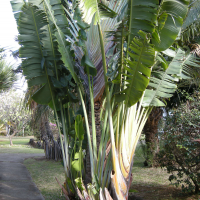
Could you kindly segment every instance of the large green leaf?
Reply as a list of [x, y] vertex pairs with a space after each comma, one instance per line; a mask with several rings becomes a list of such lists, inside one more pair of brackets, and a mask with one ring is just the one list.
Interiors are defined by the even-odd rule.
[[105, 4], [101, 3], [97, 0], [80, 0], [80, 2], [79, 6], [81, 10], [83, 13], [83, 18], [85, 22], [89, 24], [91, 23], [93, 18], [94, 18], [93, 22], [95, 25], [100, 22], [101, 19], [110, 18], [116, 17], [117, 14], [107, 6]]
[[130, 46], [129, 45], [130, 50], [128, 53], [130, 57], [130, 59], [131, 60], [127, 59], [127, 67], [125, 67], [125, 70], [129, 73], [125, 74], [126, 78], [125, 83], [125, 88], [124, 90], [119, 93], [121, 94], [116, 95], [116, 99], [120, 101], [125, 99], [125, 102], [129, 107], [135, 104], [141, 97], [149, 82], [149, 78], [151, 74], [151, 67], [153, 66], [155, 57], [155, 52], [153, 47], [149, 42], [148, 35], [141, 31], [139, 32], [140, 38], [135, 37], [132, 42]]
[[182, 71], [180, 75], [181, 78], [184, 79], [192, 78], [194, 73], [194, 68], [199, 67], [200, 67], [200, 61], [199, 57], [197, 57], [194, 55], [190, 53], [191, 54], [188, 54], [185, 58], [184, 62], [182, 66]]
[[181, 28], [181, 40], [184, 42], [189, 42], [195, 38], [197, 36], [199, 36], [200, 32], [200, 15], [199, 17], [200, 9], [200, 1], [198, 0], [191, 3], [190, 6], [187, 16]]
[[93, 63], [90, 59], [88, 55], [84, 55], [82, 58], [81, 63], [82, 66], [84, 66], [84, 70], [86, 74], [87, 72], [87, 67], [89, 71], [89, 73], [90, 75], [95, 76], [96, 76], [97, 72], [97, 71]]
[[36, 92], [32, 97], [33, 100], [39, 104], [43, 104], [47, 105], [51, 100], [52, 98], [49, 86], [48, 84], [45, 84], [42, 88], [38, 89], [40, 90]]
[[189, 10], [187, 16], [184, 21], [183, 25], [182, 26], [182, 31], [184, 31], [195, 22], [198, 21], [199, 21], [200, 15], [199, 17], [200, 7], [200, 1], [198, 0], [195, 1], [190, 4]]
[[18, 23], [18, 21], [21, 9], [23, 6], [25, 2], [25, 0], [13, 0], [11, 1], [10, 1], [14, 15], [15, 18]]
[[44, 50], [42, 41], [45, 36], [45, 32], [44, 27], [47, 26], [47, 22], [45, 13], [36, 7], [29, 3], [23, 6], [21, 10], [20, 15], [18, 22], [18, 26], [19, 34], [18, 38], [19, 42], [22, 46], [19, 51], [19, 54], [22, 59], [22, 65], [23, 73], [28, 81], [29, 87], [36, 85], [42, 85], [42, 87], [33, 95], [33, 99], [38, 103], [43, 104], [47, 104], [51, 101], [53, 89], [49, 79], [49, 69], [47, 68], [47, 64], [44, 58], [46, 54]]
[[133, 0], [129, 1], [129, 27], [130, 37], [130, 41], [137, 35], [138, 37], [138, 32], [141, 30], [147, 33], [151, 33], [151, 34], [155, 31], [155, 27], [157, 22], [158, 8], [159, 1], [157, 0]]
[[144, 98], [143, 100], [143, 104], [141, 104], [145, 107], [152, 106], [165, 106], [165, 104], [159, 99], [169, 98], [172, 96], [175, 91], [177, 87], [175, 83], [180, 79], [176, 77], [178, 76], [177, 75], [181, 74], [182, 68], [185, 63], [185, 58], [184, 60], [185, 52], [180, 49], [179, 48], [175, 56], [168, 66], [168, 65], [164, 58], [162, 58], [162, 64], [166, 66], [152, 72], [152, 76], [150, 80], [149, 87], [149, 88], [145, 90]]
[[[70, 34], [70, 33], [67, 27], [68, 27], [68, 21], [65, 15], [65, 14], [64, 10], [63, 5], [62, 5], [60, 0], [48, 0], [49, 5], [51, 5], [52, 12], [54, 13], [54, 16], [57, 22], [57, 26], [66, 34]], [[46, 13], [47, 9], [45, 6], [45, 4], [43, 0], [29, 0], [29, 3], [33, 3], [32, 4], [37, 6], [41, 9]], [[48, 16], [51, 17], [51, 16], [52, 15]], [[50, 24], [50, 21], [49, 22]]]
[[157, 31], [159, 35], [160, 39], [160, 41], [156, 40], [152, 40], [156, 50], [159, 51], [163, 51], [170, 47], [173, 43], [181, 29], [181, 27], [186, 16], [188, 9], [189, 0], [163, 0], [160, 6], [159, 10], [160, 12], [159, 13], [158, 22], [163, 23], [163, 20], [160, 20], [160, 17], [163, 17], [163, 13], [165, 13], [167, 14], [167, 18], [164, 24], [163, 25], [162, 30], [159, 26], [159, 24], [158, 24]]
[[[44, 37], [43, 35], [43, 31], [41, 31], [41, 28], [47, 23], [45, 19], [45, 16], [43, 12], [37, 9], [38, 8], [29, 4], [25, 4], [22, 9], [18, 23], [18, 30], [20, 35], [18, 37], [19, 42], [22, 46], [19, 50], [19, 54], [21, 58], [23, 58], [22, 64], [22, 68], [25, 75], [28, 80], [32, 78], [34, 78], [38, 76], [43, 76], [44, 74], [43, 70], [41, 68], [41, 61], [43, 57], [42, 47], [41, 42], [42, 37]], [[31, 34], [27, 35], [28, 34], [24, 34], [24, 30], [28, 29], [27, 28], [27, 26], [30, 32], [31, 30]]]
[[84, 139], [84, 133], [83, 120], [81, 115], [77, 115], [76, 117], [75, 124], [75, 128], [76, 134], [80, 142], [81, 141]]
[[[69, 45], [66, 40], [65, 37], [65, 36], [61, 29], [58, 25], [57, 23], [59, 23], [57, 18], [54, 16], [54, 12], [51, 5], [48, 0], [44, 0], [46, 8], [47, 8], [49, 16], [51, 20], [55, 26], [55, 34], [57, 41], [59, 45], [58, 44], [58, 49], [62, 57], [61, 58], [65, 66], [70, 72], [72, 76], [76, 82], [78, 81], [77, 76], [74, 70], [73, 60], [70, 54], [70, 49]], [[54, 0], [57, 2], [59, 1], [60, 3], [60, 0]], [[63, 19], [63, 14], [62, 17]]]

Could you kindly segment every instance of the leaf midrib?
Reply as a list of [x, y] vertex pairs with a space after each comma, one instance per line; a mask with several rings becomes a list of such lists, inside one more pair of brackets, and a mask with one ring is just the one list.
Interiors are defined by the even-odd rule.
[[133, 77], [130, 85], [128, 91], [129, 91], [128, 94], [130, 94], [126, 96], [126, 100], [127, 104], [127, 106], [130, 98], [131, 87], [132, 89], [134, 81], [134, 80], [136, 76], [136, 74], [139, 70], [138, 71], [140, 61], [142, 56], [143, 51], [145, 47], [144, 43], [146, 43], [146, 42], [145, 38], [144, 40], [141, 52], [139, 56], [139, 59], [136, 66], [136, 69], [132, 77]]

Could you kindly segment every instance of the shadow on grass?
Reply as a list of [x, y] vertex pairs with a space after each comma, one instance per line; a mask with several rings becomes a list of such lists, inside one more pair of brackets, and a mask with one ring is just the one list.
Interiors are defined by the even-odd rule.
[[200, 195], [182, 193], [181, 187], [177, 188], [174, 186], [170, 185], [170, 181], [168, 179], [170, 174], [168, 173], [167, 173], [166, 169], [144, 167], [143, 163], [145, 158], [139, 155], [137, 153], [134, 159], [134, 160], [133, 169], [132, 167], [133, 181], [130, 190], [135, 191], [132, 193], [130, 193], [129, 200], [180, 200], [200, 200]]
[[182, 193], [181, 189], [173, 186], [167, 185], [169, 186], [163, 185], [156, 185], [148, 184], [141, 182], [142, 183], [132, 184], [130, 189], [134, 190], [135, 192], [133, 196], [130, 195], [129, 200], [135, 199], [134, 200], [138, 199], [145, 200], [186, 200], [199, 200], [200, 196], [200, 195]]

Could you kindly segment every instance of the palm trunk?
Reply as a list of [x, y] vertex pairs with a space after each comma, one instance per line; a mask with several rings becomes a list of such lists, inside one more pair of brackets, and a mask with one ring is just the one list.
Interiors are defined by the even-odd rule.
[[152, 111], [144, 127], [145, 140], [146, 144], [146, 159], [144, 163], [145, 166], [150, 166], [150, 167], [154, 166], [154, 164], [153, 159], [157, 152], [158, 154], [159, 150], [159, 139], [157, 134], [158, 132], [158, 124], [160, 119], [161, 119], [163, 112], [161, 108], [159, 107], [155, 107]]

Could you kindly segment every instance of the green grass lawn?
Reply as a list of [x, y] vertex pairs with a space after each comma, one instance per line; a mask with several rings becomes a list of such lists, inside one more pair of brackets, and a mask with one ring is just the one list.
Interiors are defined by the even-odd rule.
[[[140, 184], [159, 185], [169, 185], [170, 183], [168, 179], [169, 175], [165, 169], [158, 168], [154, 168], [144, 167], [144, 163], [145, 159], [142, 152], [142, 149], [138, 143], [138, 146], [136, 150], [134, 158], [134, 162], [132, 171], [133, 175], [133, 184]], [[145, 173], [145, 177], [144, 175]]]
[[31, 136], [25, 137], [13, 137], [12, 142], [13, 140], [13, 146], [10, 146], [10, 142], [8, 137], [4, 136], [0, 136], [0, 153], [44, 153], [44, 150], [42, 149], [34, 148], [32, 147], [28, 144], [30, 139], [34, 137]]
[[[31, 136], [23, 137], [16, 137], [18, 136], [14, 137], [13, 138], [12, 140], [14, 145], [26, 145], [28, 144], [30, 139], [35, 137]], [[10, 144], [9, 137], [4, 136], [0, 136], [0, 145], [8, 145]]]

